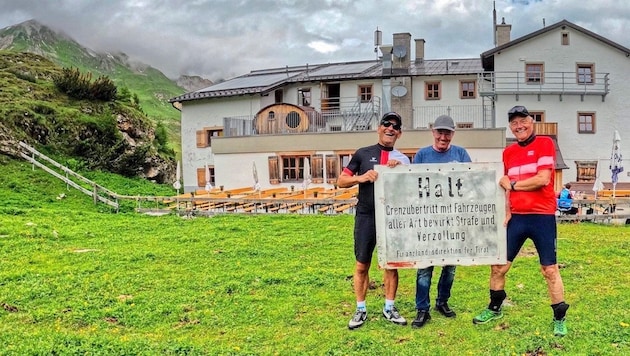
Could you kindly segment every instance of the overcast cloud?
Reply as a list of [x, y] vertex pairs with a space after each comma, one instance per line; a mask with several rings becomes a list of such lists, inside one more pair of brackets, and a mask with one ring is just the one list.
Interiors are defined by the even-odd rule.
[[[374, 32], [377, 27], [381, 30], [384, 45], [392, 43], [392, 33], [409, 32], [413, 39], [422, 38], [426, 40], [425, 57], [429, 59], [478, 57], [481, 53], [493, 47], [492, 20], [493, 0], [487, 0], [234, 0], [110, 0], [104, 1], [70, 0], [0, 0], [0, 29], [33, 18], [56, 30], [62, 31], [83, 45], [97, 51], [122, 51], [131, 57], [157, 68], [173, 79], [182, 74], [203, 76], [214, 81], [248, 73], [252, 70], [298, 65], [374, 59]], [[591, 0], [587, 1], [565, 0], [496, 0], [498, 24], [503, 17], [512, 27], [512, 39], [542, 28], [543, 22], [549, 25], [565, 19], [630, 48], [630, 1]]]

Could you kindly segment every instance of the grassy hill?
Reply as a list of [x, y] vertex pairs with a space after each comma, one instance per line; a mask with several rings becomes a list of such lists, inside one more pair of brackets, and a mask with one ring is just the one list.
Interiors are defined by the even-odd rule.
[[131, 98], [122, 96], [110, 101], [76, 99], [60, 91], [55, 84], [55, 79], [63, 72], [62, 68], [44, 57], [31, 53], [0, 50], [0, 153], [11, 154], [10, 149], [17, 146], [16, 141], [25, 141], [73, 169], [80, 167], [114, 172], [128, 176], [138, 176], [161, 181], [173, 181], [175, 167], [175, 154], [168, 144], [165, 130], [148, 118]]
[[167, 129], [170, 144], [176, 152], [180, 152], [180, 114], [167, 100], [186, 92], [157, 69], [145, 64], [133, 62], [123, 53], [98, 53], [81, 45], [65, 34], [57, 32], [33, 20], [31, 20], [0, 30], [0, 49], [8, 50], [16, 52], [28, 52], [38, 54], [47, 58], [62, 67], [77, 68], [84, 73], [92, 73], [94, 78], [103, 75], [108, 76], [120, 89], [125, 88], [138, 97], [140, 106], [150, 119], [157, 123], [162, 123]]

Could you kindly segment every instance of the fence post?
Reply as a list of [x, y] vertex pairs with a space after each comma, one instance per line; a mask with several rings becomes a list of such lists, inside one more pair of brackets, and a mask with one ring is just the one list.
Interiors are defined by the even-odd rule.
[[96, 184], [93, 184], [93, 196], [94, 204], [97, 204], [98, 201], [97, 188]]

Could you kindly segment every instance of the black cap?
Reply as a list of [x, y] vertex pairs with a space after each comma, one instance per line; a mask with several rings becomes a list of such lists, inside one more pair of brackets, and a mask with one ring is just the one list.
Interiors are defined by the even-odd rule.
[[398, 125], [402, 125], [402, 120], [399, 114], [395, 112], [387, 112], [389, 113], [385, 113], [382, 118], [381, 121], [385, 121], [394, 120], [396, 121]]
[[508, 118], [509, 122], [513, 117], [525, 117], [530, 116], [530, 115], [527, 109], [523, 106], [513, 106], [508, 112]]

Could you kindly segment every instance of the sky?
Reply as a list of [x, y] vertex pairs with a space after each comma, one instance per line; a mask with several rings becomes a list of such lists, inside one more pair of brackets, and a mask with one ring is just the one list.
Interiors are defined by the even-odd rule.
[[300, 65], [375, 59], [374, 32], [377, 28], [382, 32], [382, 44], [391, 44], [393, 33], [410, 33], [413, 39], [425, 39], [425, 59], [445, 59], [478, 58], [481, 53], [493, 48], [493, 2], [496, 7], [498, 24], [504, 18], [506, 23], [512, 25], [511, 38], [515, 39], [564, 19], [630, 48], [630, 1], [621, 0], [322, 0], [10, 0], [0, 0], [0, 29], [32, 19], [67, 35], [86, 47], [99, 52], [124, 52], [132, 59], [151, 65], [173, 79], [183, 75], [194, 75], [217, 81], [248, 73], [252, 70]]

